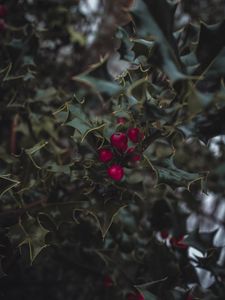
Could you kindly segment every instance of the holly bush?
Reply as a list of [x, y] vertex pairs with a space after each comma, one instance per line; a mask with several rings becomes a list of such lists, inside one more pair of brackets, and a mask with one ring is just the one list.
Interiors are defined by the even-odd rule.
[[[60, 299], [95, 300], [99, 299], [158, 300], [225, 299], [224, 225], [225, 147], [223, 142], [225, 105], [225, 29], [223, 1], [121, 0], [117, 1], [53, 0], [7, 0], [0, 3], [0, 93], [1, 97], [0, 134], [0, 273], [1, 299]], [[203, 9], [197, 14], [196, 5]], [[213, 198], [213, 205], [206, 204]]]

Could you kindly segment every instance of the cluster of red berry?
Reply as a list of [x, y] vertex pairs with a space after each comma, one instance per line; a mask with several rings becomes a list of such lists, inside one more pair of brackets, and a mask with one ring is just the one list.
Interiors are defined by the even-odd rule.
[[177, 238], [173, 237], [170, 238], [170, 243], [172, 247], [185, 250], [188, 249], [188, 245], [184, 242], [184, 236], [181, 236]]
[[5, 18], [7, 14], [7, 10], [8, 11], [6, 6], [2, 4], [0, 4], [0, 32], [5, 30], [6, 26], [6, 24], [4, 18]]
[[[144, 135], [139, 128], [135, 127], [128, 129], [126, 133], [122, 132], [116, 132], [112, 134], [110, 139], [111, 147], [103, 148], [99, 149], [99, 160], [104, 163], [108, 163], [114, 161], [116, 162], [108, 166], [107, 170], [108, 176], [112, 178], [113, 180], [118, 181], [122, 180], [124, 174], [123, 163], [128, 162], [135, 163], [141, 160], [141, 156], [137, 149], [137, 144], [143, 141]], [[123, 124], [127, 120], [123, 118], [118, 118], [116, 123]], [[128, 145], [129, 141], [133, 144], [130, 148]]]
[[170, 238], [169, 236], [169, 232], [166, 230], [162, 230], [160, 233], [160, 235], [163, 240], [167, 240], [169, 237], [169, 243], [172, 247], [185, 250], [189, 247], [188, 246], [184, 241], [184, 236], [182, 235], [178, 237], [177, 238], [172, 236]]

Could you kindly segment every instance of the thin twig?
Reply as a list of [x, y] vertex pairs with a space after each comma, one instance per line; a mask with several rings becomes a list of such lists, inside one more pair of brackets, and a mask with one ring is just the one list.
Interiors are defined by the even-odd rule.
[[11, 131], [10, 144], [10, 150], [11, 154], [16, 154], [17, 152], [17, 144], [16, 137], [17, 139], [16, 132], [17, 127], [19, 120], [19, 114], [17, 113], [14, 117], [12, 121]]

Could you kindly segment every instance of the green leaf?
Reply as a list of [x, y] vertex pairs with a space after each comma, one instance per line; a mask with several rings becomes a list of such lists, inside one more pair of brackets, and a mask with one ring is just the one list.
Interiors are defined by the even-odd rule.
[[19, 208], [15, 210], [8, 210], [1, 212], [0, 221], [0, 227], [9, 227], [18, 223], [21, 216], [25, 213], [25, 209], [23, 208]]
[[218, 229], [215, 230], [210, 232], [199, 232], [198, 229], [194, 231], [189, 233], [187, 238], [184, 240], [188, 245], [193, 247], [203, 253], [206, 253], [207, 250], [213, 248], [213, 241], [218, 231]]
[[20, 182], [11, 178], [10, 179], [10, 175], [0, 175], [0, 197], [8, 191], [20, 184]]
[[197, 173], [190, 173], [184, 170], [177, 168], [175, 164], [174, 163], [174, 159], [172, 155], [170, 158], [167, 158], [156, 164], [153, 163], [154, 170], [156, 171], [158, 177], [157, 184], [164, 183], [171, 185], [173, 187], [181, 187], [179, 186], [189, 187], [191, 183], [198, 180], [202, 178], [204, 176]]
[[[167, 1], [161, 0], [159, 1], [152, 2], [151, 9], [152, 10], [148, 9], [148, 5], [143, 2], [145, 1], [139, 1], [132, 11], [137, 20], [138, 27], [137, 30], [140, 36], [144, 38], [151, 35], [155, 42], [155, 49], [153, 55], [154, 58], [153, 61], [157, 61], [158, 66], [163, 69], [163, 70], [171, 80], [172, 83], [181, 80], [187, 79], [187, 75], [183, 73], [180, 64], [176, 51], [176, 44], [172, 34], [172, 25], [171, 23], [173, 19], [172, 15], [174, 14], [174, 5], [170, 5]], [[152, 44], [146, 45], [148, 47], [152, 48]], [[168, 23], [165, 22], [168, 18]], [[165, 17], [161, 18], [163, 14]]]
[[[196, 54], [199, 62], [200, 62], [200, 65], [196, 72], [197, 74], [201, 74], [201, 73], [206, 71], [215, 59], [221, 52], [225, 46], [224, 32], [225, 30], [225, 20], [220, 23], [211, 25], [204, 24], [206, 23], [201, 23], [200, 33], [199, 38], [198, 45], [196, 50]], [[218, 67], [222, 70], [224, 75], [224, 59], [222, 60], [223, 55], [219, 60], [222, 64], [220, 67], [218, 63]]]
[[71, 174], [71, 167], [73, 164], [59, 165], [55, 162], [53, 162], [46, 165], [48, 171], [54, 173], [64, 174], [69, 175]]
[[86, 138], [89, 133], [96, 131], [102, 131], [106, 125], [107, 124], [96, 124], [98, 125], [90, 124], [91, 123], [87, 122], [88, 116], [86, 115], [85, 114], [79, 106], [80, 105], [71, 105], [69, 109], [72, 116], [76, 116], [72, 120], [66, 123], [66, 125], [72, 127], [77, 130], [78, 130], [81, 135], [82, 135], [82, 138], [81, 143]]
[[43, 103], [47, 104], [53, 100], [57, 97], [57, 91], [54, 87], [50, 87], [46, 89], [38, 89], [36, 94], [34, 98], [34, 99], [30, 100], [33, 102], [45, 102]]
[[105, 93], [110, 96], [117, 94], [120, 92], [121, 88], [116, 82], [107, 81], [105, 80], [90, 76], [91, 75], [80, 75], [73, 78], [75, 79], [75, 80], [82, 83], [86, 84], [92, 88], [93, 90], [94, 91], [98, 93]]
[[140, 289], [141, 294], [143, 295], [145, 300], [157, 300], [158, 298], [153, 294], [146, 290], [142, 290]]
[[153, 47], [154, 46], [154, 42], [153, 41], [149, 41], [145, 39], [132, 39], [133, 42], [138, 44], [143, 45], [149, 48]]
[[80, 133], [83, 137], [87, 131], [91, 129], [91, 125], [90, 125], [82, 120], [82, 119], [75, 117], [77, 118], [75, 118], [70, 121], [66, 123], [66, 125], [72, 127], [80, 132]]
[[35, 145], [31, 148], [27, 149], [25, 149], [25, 152], [30, 156], [31, 156], [42, 149], [44, 147], [49, 143], [45, 141], [41, 141]]
[[225, 74], [225, 45], [224, 47], [218, 54], [211, 62], [211, 63], [205, 71], [205, 77], [207, 78], [211, 77], [215, 78], [224, 76]]
[[188, 109], [189, 107], [190, 112], [196, 114], [202, 111], [210, 105], [213, 101], [215, 99], [213, 94], [208, 93], [206, 94], [201, 93], [194, 88], [193, 86], [189, 86], [189, 91], [187, 97]]
[[105, 129], [103, 128], [107, 125], [105, 124], [101, 124], [101, 125], [94, 127], [90, 129], [83, 135], [81, 143], [85, 138], [86, 138], [89, 133], [96, 131], [101, 131]]
[[94, 216], [98, 223], [102, 234], [102, 236], [104, 239], [113, 221], [121, 209], [127, 206], [127, 204], [118, 202], [116, 199], [110, 199], [103, 202], [99, 201], [94, 205], [87, 209], [87, 212]]
[[143, 182], [144, 176], [143, 172], [142, 172], [139, 170], [128, 170], [127, 168], [126, 177], [126, 181], [130, 184], [135, 184]]
[[137, 289], [140, 293], [144, 295], [144, 299], [151, 300], [157, 300], [157, 297], [153, 294], [151, 293], [146, 289], [151, 288], [156, 285], [161, 283], [167, 281], [168, 277], [167, 277], [157, 280], [149, 282], [143, 284], [135, 285], [135, 289], [136, 287]]
[[8, 45], [14, 48], [18, 49], [22, 49], [24, 46], [23, 40], [21, 39], [13, 38]]
[[71, 114], [72, 117], [76, 117], [80, 119], [84, 122], [86, 122], [88, 118], [87, 117], [87, 116], [82, 109], [82, 105], [79, 103], [77, 104], [73, 104], [69, 105], [69, 110]]
[[21, 219], [19, 223], [11, 227], [8, 234], [12, 241], [19, 247], [23, 245], [27, 245], [29, 248], [29, 253], [30, 263], [32, 264], [41, 251], [48, 246], [45, 241], [46, 235], [49, 231], [44, 228], [40, 223], [38, 218], [35, 218], [29, 215], [24, 219]]
[[46, 141], [41, 141], [35, 145], [31, 148], [27, 149], [24, 150], [25, 153], [29, 158], [32, 162], [34, 166], [38, 169], [42, 169], [41, 168], [36, 162], [34, 157], [37, 152], [38, 152], [48, 144], [48, 142]]
[[54, 222], [53, 218], [48, 214], [41, 212], [39, 213], [38, 214], [38, 218], [41, 225], [42, 226], [47, 230], [51, 231], [49, 232], [53, 232], [57, 231], [57, 227], [55, 223]]
[[78, 43], [82, 46], [85, 46], [86, 42], [86, 39], [84, 35], [83, 35], [78, 31], [74, 30], [74, 26], [68, 26], [67, 28], [70, 38], [71, 42], [74, 43]]
[[85, 200], [81, 201], [73, 201], [58, 203], [53, 203], [41, 208], [40, 213], [46, 214], [54, 223], [57, 229], [58, 229], [61, 224], [65, 222], [67, 223], [74, 222], [76, 221], [74, 213], [77, 211], [84, 211], [88, 205], [88, 202], [87, 202], [85, 197], [84, 196], [77, 193], [76, 198], [79, 199], [83, 198]]
[[130, 38], [128, 34], [124, 28], [120, 27], [116, 35], [117, 38], [120, 39], [121, 43], [120, 50], [120, 59], [124, 59], [133, 63], [133, 62], [135, 58], [135, 54], [133, 50], [132, 51], [133, 46], [133, 42]]

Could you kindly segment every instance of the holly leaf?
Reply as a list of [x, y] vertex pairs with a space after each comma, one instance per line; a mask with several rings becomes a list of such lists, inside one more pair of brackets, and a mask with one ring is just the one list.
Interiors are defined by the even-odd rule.
[[148, 291], [144, 289], [140, 288], [138, 288], [139, 292], [143, 295], [145, 300], [157, 300], [157, 297], [155, 295]]
[[53, 162], [46, 165], [48, 171], [53, 173], [62, 174], [70, 175], [71, 173], [71, 168], [73, 164], [59, 165], [57, 163]]
[[110, 200], [102, 201], [97, 201], [96, 204], [91, 207], [87, 209], [87, 213], [90, 213], [96, 220], [99, 225], [103, 239], [104, 239], [107, 233], [115, 218], [118, 214], [121, 209], [127, 206], [127, 205], [128, 204], [119, 202], [114, 199], [108, 199]]
[[[225, 37], [223, 33], [224, 33], [225, 29], [225, 21], [222, 22], [217, 24], [212, 25], [208, 25], [204, 23], [201, 23], [199, 38], [198, 45], [196, 50], [196, 54], [200, 65], [196, 72], [198, 74], [204, 72], [215, 59], [219, 54], [224, 47], [225, 45]], [[222, 59], [221, 62], [222, 64]], [[223, 70], [224, 72], [224, 67]]]
[[88, 123], [77, 117], [66, 123], [66, 125], [67, 125], [74, 128], [74, 129], [78, 130], [81, 135], [84, 136], [87, 131], [91, 129], [91, 125]]
[[53, 203], [43, 207], [39, 210], [41, 214], [41, 219], [43, 216], [43, 214], [46, 214], [55, 225], [57, 229], [58, 229], [61, 224], [67, 222], [74, 222], [76, 221], [75, 214], [76, 211], [84, 211], [87, 206], [88, 206], [88, 202], [84, 200], [85, 201], [74, 201], [58, 203]]
[[8, 227], [14, 225], [18, 223], [20, 217], [25, 213], [25, 209], [23, 208], [18, 208], [18, 209], [6, 211], [1, 212], [0, 215], [0, 226], [3, 227]]
[[[150, 5], [143, 1], [139, 1], [132, 11], [137, 25], [137, 31], [140, 37], [145, 38], [150, 35], [154, 39], [155, 43], [155, 50], [152, 54], [150, 58], [151, 62], [155, 64], [163, 70], [171, 80], [173, 83], [179, 80], [187, 79], [187, 75], [182, 72], [179, 60], [176, 49], [176, 44], [172, 34], [172, 25], [173, 17], [175, 10], [175, 6], [170, 4], [166, 1], [162, 0], [163, 1], [155, 1]], [[162, 20], [167, 19], [169, 24], [165, 22], [162, 25]], [[146, 46], [152, 48], [152, 43]], [[161, 15], [166, 15], [163, 19]], [[147, 8], [150, 6], [151, 10]]]
[[38, 255], [39, 255], [42, 250], [48, 246], [45, 241], [46, 236], [49, 231], [44, 228], [40, 223], [39, 218], [35, 218], [30, 215], [27, 215], [25, 219], [20, 219], [19, 223], [11, 227], [8, 233], [9, 237], [11, 240], [13, 242], [19, 247], [26, 245], [29, 247], [29, 256], [30, 262], [32, 265], [35, 259]]
[[88, 134], [95, 131], [99, 131], [103, 130], [106, 125], [107, 124], [91, 124], [91, 122], [87, 122], [88, 117], [85, 114], [82, 110], [78, 105], [71, 105], [70, 108], [70, 112], [72, 116], [76, 116], [72, 120], [66, 123], [66, 125], [72, 127], [77, 130], [81, 134], [82, 138], [81, 143], [85, 139]]
[[205, 93], [212, 93], [216, 91], [221, 85], [221, 80], [225, 74], [224, 68], [225, 70], [225, 38], [223, 33], [225, 29], [225, 21], [217, 24], [211, 25], [201, 24], [198, 44], [196, 50], [196, 55], [199, 62], [199, 66], [195, 71], [194, 75], [201, 75], [201, 76], [196, 84], [197, 88]]
[[32, 147], [28, 149], [25, 149], [24, 152], [29, 158], [32, 162], [34, 166], [38, 169], [42, 169], [41, 168], [36, 162], [34, 158], [35, 154], [38, 152], [48, 144], [48, 142], [46, 141], [41, 141]]
[[200, 232], [197, 230], [194, 231], [189, 233], [188, 236], [189, 237], [186, 237], [184, 241], [190, 246], [191, 246], [203, 253], [206, 253], [207, 250], [213, 248], [213, 241], [218, 231], [218, 229], [215, 230], [210, 232]]
[[157, 184], [163, 183], [171, 185], [171, 187], [175, 187], [174, 188], [183, 186], [188, 188], [189, 189], [190, 184], [202, 178], [204, 176], [197, 173], [191, 173], [186, 171], [179, 168], [175, 165], [173, 156], [170, 157], [165, 159], [159, 162], [157, 162], [157, 166], [153, 164], [153, 167], [157, 175]]
[[20, 182], [11, 178], [10, 179], [10, 175], [0, 175], [0, 197], [8, 191], [20, 184]]
[[113, 199], [105, 200], [107, 201], [101, 201], [100, 199], [93, 204], [88, 201], [79, 201], [60, 203], [52, 204], [42, 208], [41, 212], [49, 215], [55, 224], [57, 228], [64, 222], [72, 222], [76, 221], [75, 213], [78, 211], [82, 211], [84, 213], [92, 215], [94, 217], [98, 224], [103, 237], [105, 237], [113, 221], [118, 214], [121, 209], [128, 205], [124, 202], [122, 203]]
[[87, 85], [96, 93], [104, 93], [110, 96], [117, 94], [120, 92], [121, 88], [116, 82], [113, 82], [91, 76], [91, 75], [82, 74], [80, 75], [72, 78], [75, 80], [81, 83], [83, 83]]
[[35, 97], [33, 99], [29, 99], [30, 102], [43, 102], [45, 105], [48, 104], [56, 98], [58, 94], [57, 90], [53, 87], [48, 87], [50, 88], [42, 89], [37, 89], [37, 91]]

